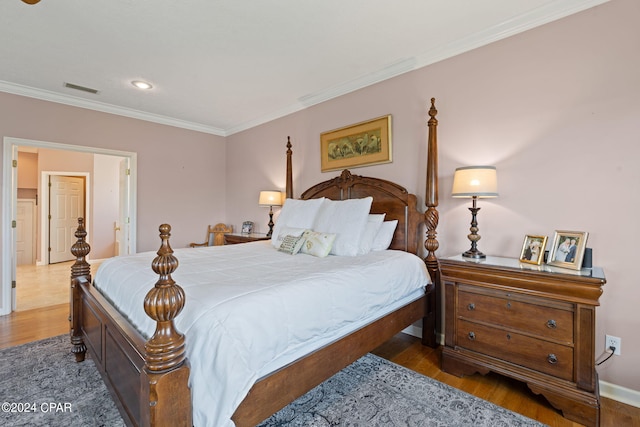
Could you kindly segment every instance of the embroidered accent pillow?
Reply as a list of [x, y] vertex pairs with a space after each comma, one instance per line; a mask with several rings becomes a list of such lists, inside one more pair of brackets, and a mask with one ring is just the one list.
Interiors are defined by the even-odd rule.
[[336, 234], [310, 231], [306, 231], [302, 237], [305, 239], [301, 249], [301, 253], [309, 254], [318, 257], [326, 257], [330, 252], [333, 244], [336, 238]]
[[278, 232], [278, 234], [273, 233], [271, 241], [272, 245], [277, 249], [279, 249], [283, 241], [286, 236], [300, 237], [307, 229], [303, 228], [285, 227], [281, 227]]
[[305, 241], [305, 237], [302, 235], [298, 236], [290, 235], [286, 235], [283, 239], [278, 249], [279, 251], [287, 253], [291, 255], [295, 255], [299, 252]]

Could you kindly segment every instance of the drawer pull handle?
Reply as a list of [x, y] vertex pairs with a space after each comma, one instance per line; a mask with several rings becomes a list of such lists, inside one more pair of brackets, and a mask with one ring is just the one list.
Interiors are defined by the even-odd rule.
[[555, 354], [551, 353], [553, 354], [549, 354], [547, 358], [548, 363], [552, 364], [557, 364], [558, 362], [558, 360]]
[[475, 310], [475, 305], [474, 303], [469, 303], [471, 304], [468, 304], [467, 308], [470, 312], [471, 311]]
[[506, 307], [510, 309], [511, 308], [511, 304], [512, 303], [508, 302], [506, 303]]
[[547, 321], [547, 327], [551, 329], [556, 329], [557, 327], [556, 321], [552, 319], [551, 319]]
[[476, 337], [474, 332], [469, 332], [468, 337], [471, 340], [475, 340]]

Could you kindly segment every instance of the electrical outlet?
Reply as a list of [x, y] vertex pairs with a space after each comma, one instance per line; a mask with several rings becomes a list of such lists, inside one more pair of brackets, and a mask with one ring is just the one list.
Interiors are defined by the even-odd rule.
[[606, 334], [605, 345], [605, 349], [606, 351], [610, 351], [610, 347], [614, 347], [615, 348], [614, 355], [621, 355], [621, 338], [613, 336], [607, 335]]

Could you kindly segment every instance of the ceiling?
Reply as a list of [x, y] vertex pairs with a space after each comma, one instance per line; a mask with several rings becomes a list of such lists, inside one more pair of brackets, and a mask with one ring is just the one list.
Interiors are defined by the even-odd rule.
[[[341, 95], [603, 3], [608, 0], [204, 0], [120, 0], [98, 1], [76, 0], [43, 0], [32, 6], [17, 0], [3, 0], [0, 9], [0, 91], [226, 136]], [[145, 80], [153, 85], [152, 90], [142, 91], [132, 85], [131, 80]], [[65, 82], [96, 90], [95, 94], [65, 87]]]

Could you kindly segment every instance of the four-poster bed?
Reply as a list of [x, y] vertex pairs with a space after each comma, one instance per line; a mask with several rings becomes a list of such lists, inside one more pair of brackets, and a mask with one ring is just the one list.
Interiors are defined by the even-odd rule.
[[[188, 314], [178, 317], [189, 299], [182, 288], [172, 278], [179, 264], [169, 244], [170, 226], [160, 225], [161, 246], [151, 267], [159, 279], [144, 297], [144, 310], [155, 327], [155, 333], [148, 339], [138, 330], [130, 316], [122, 314], [109, 297], [105, 296], [93, 283], [86, 257], [89, 252], [83, 222], [80, 218], [72, 251], [76, 259], [71, 276], [71, 344], [77, 361], [85, 360], [85, 351], [89, 351], [113, 396], [126, 422], [131, 425], [192, 425], [192, 396], [189, 386], [190, 364], [194, 364], [193, 353], [186, 362], [185, 347], [193, 338], [183, 335], [174, 324]], [[398, 221], [389, 249], [418, 255], [420, 250], [419, 232], [425, 223], [426, 231], [424, 263], [431, 279], [431, 284], [424, 283], [418, 296], [410, 300], [399, 300], [398, 305], [336, 339], [328, 341], [261, 377], [254, 383], [231, 417], [236, 426], [255, 425], [407, 327], [418, 321], [423, 321], [423, 341], [425, 345], [436, 346], [437, 291], [440, 274], [435, 252], [438, 247], [436, 232], [438, 221], [436, 109], [432, 98], [428, 124], [428, 149], [425, 203], [428, 209], [423, 213], [417, 209], [417, 197], [401, 186], [381, 179], [353, 175], [345, 169], [340, 176], [313, 186], [301, 194], [300, 201], [323, 198], [336, 200], [372, 198], [370, 214], [386, 214], [385, 221]], [[287, 142], [287, 198], [293, 198], [292, 182], [291, 144]], [[258, 242], [245, 245], [261, 245], [267, 242]], [[216, 358], [212, 351], [206, 357]], [[225, 250], [218, 246], [210, 250]], [[199, 249], [187, 249], [195, 254]], [[399, 280], [406, 280], [398, 274]]]

